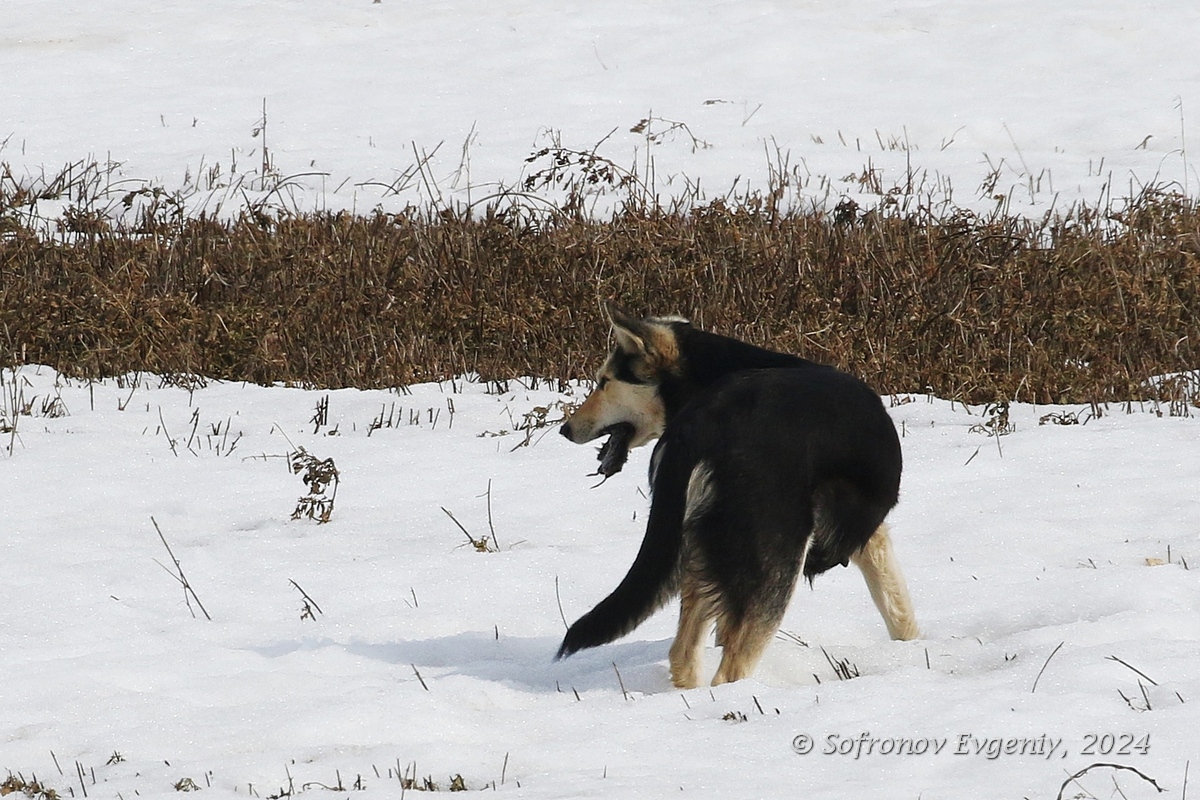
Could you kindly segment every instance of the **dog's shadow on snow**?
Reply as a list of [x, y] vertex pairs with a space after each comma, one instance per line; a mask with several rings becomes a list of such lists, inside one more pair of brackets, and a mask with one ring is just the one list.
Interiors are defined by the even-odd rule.
[[434, 639], [377, 643], [355, 639], [345, 642], [323, 639], [289, 641], [253, 648], [266, 657], [293, 657], [302, 652], [341, 650], [349, 655], [401, 666], [411, 675], [410, 666], [416, 667], [426, 684], [452, 676], [466, 676], [539, 693], [601, 690], [649, 694], [668, 690], [672, 686], [665, 660], [670, 641], [616, 643], [577, 653], [567, 659], [555, 661], [553, 657], [560, 642], [558, 638], [497, 636], [484, 632], [468, 632]]

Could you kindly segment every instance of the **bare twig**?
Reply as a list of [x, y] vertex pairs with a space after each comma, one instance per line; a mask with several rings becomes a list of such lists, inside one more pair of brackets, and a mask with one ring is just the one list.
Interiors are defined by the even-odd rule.
[[493, 521], [491, 499], [491, 486], [492, 482], [490, 478], [488, 481], [486, 494], [487, 512], [489, 529], [491, 534], [494, 548], [498, 552], [499, 548], [494, 526]]
[[852, 664], [848, 659], [835, 659], [822, 646], [821, 651], [837, 677], [841, 680], [849, 680], [860, 676], [860, 672], [856, 665]]
[[561, 598], [559, 590], [559, 579], [557, 575], [555, 577], [555, 591], [558, 608], [565, 629], [569, 630], [569, 625], [566, 620], [561, 601]]
[[289, 583], [300, 592], [305, 601], [305, 606], [301, 614], [302, 619], [315, 619], [312, 613], [312, 609], [315, 609], [318, 614], [324, 615], [316, 601], [312, 599], [298, 583], [292, 579], [289, 579]]
[[163, 418], [161, 406], [159, 406], [158, 411], [161, 426], [164, 434], [169, 444], [171, 451], [177, 458], [178, 456], [174, 440], [170, 436]]
[[621, 676], [618, 668], [614, 661], [612, 665], [616, 674], [624, 699], [628, 701], [629, 697], [628, 693], [626, 690]]
[[448, 509], [444, 507], [439, 507], [464, 534], [477, 552], [495, 552], [488, 543], [486, 537], [477, 539], [470, 534], [467, 530]]
[[1031, 693], [1035, 693], [1038, 682], [1048, 665], [1050, 661], [1066, 642], [1061, 642], [1050, 654], [1035, 678], [1035, 680], [1031, 689]]
[[1118, 657], [1109, 655], [1106, 659], [1120, 664], [1134, 672], [1146, 680], [1153, 685], [1158, 686], [1158, 683], [1147, 675]]
[[1057, 795], [1056, 800], [1062, 800], [1065, 791], [1068, 785], [1075, 781], [1090, 771], [1097, 768], [1105, 768], [1128, 771], [1132, 772], [1145, 781], [1151, 784], [1159, 793], [1163, 793], [1165, 790], [1157, 784], [1155, 780], [1146, 775], [1139, 770], [1133, 767], [1112, 763], [1093, 763], [1076, 773], [1068, 777], [1062, 785]]
[[172, 572], [164, 566], [163, 568], [181, 584], [184, 590], [185, 601], [194, 618], [195, 613], [191, 608], [189, 597], [194, 600], [207, 620], [211, 621], [211, 617], [194, 591], [183, 572], [180, 562], [174, 555], [166, 539], [156, 521], [152, 515], [151, 521], [170, 557], [177, 572]]

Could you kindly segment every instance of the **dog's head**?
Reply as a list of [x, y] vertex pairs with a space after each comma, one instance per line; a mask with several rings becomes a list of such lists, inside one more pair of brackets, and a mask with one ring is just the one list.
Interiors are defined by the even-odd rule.
[[676, 370], [679, 363], [678, 343], [673, 325], [685, 320], [652, 318], [635, 319], [609, 302], [606, 307], [612, 324], [615, 346], [597, 376], [595, 387], [582, 404], [562, 426], [561, 434], [576, 443], [585, 443], [611, 432], [621, 425], [632, 426], [633, 432], [629, 439], [629, 447], [639, 446], [661, 435], [666, 425], [666, 413], [659, 387], [664, 377]]

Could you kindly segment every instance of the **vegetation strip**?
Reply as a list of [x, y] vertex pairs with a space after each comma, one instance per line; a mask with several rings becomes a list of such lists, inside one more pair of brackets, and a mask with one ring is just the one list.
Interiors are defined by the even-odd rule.
[[236, 219], [185, 218], [166, 204], [148, 207], [135, 225], [69, 206], [53, 236], [35, 229], [16, 183], [0, 181], [0, 343], [6, 363], [44, 363], [77, 377], [103, 377], [137, 371], [325, 387], [400, 386], [473, 372], [488, 380], [530, 374], [562, 381], [590, 376], [608, 327], [599, 301], [610, 296], [636, 312], [682, 314], [709, 329], [839, 366], [863, 377], [880, 392], [926, 392], [967, 402], [1095, 403], [1144, 399], [1194, 401], [1195, 382], [1147, 379], [1200, 368], [1200, 224], [1195, 200], [1150, 188], [1118, 209], [1080, 207], [1035, 221], [1011, 215], [899, 210], [780, 211], [767, 196], [750, 195], [688, 208], [652, 206], [633, 197], [612, 217], [597, 221], [570, 204], [552, 214], [528, 205], [367, 215], [249, 211]]

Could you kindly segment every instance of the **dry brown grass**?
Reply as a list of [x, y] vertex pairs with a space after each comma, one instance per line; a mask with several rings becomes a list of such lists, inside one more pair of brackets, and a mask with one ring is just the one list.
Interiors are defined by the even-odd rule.
[[559, 380], [591, 376], [608, 334], [600, 300], [611, 296], [633, 311], [685, 314], [704, 327], [846, 368], [884, 392], [926, 392], [967, 401], [1099, 402], [1147, 397], [1147, 377], [1200, 367], [1200, 224], [1195, 202], [1149, 190], [1118, 213], [1085, 208], [1045, 221], [957, 212], [945, 218], [901, 212], [780, 213], [759, 196], [676, 211], [633, 203], [609, 220], [588, 220], [575, 206], [554, 214], [518, 210], [465, 213], [246, 215], [232, 223], [161, 213], [125, 229], [86, 211], [69, 214], [59, 236], [38, 235], [11, 213], [15, 200], [0, 187], [0, 344], [14, 360], [44, 363], [76, 376], [101, 376], [140, 370], [262, 382], [284, 381], [325, 387], [398, 385], [474, 372], [489, 380], [529, 374]]

